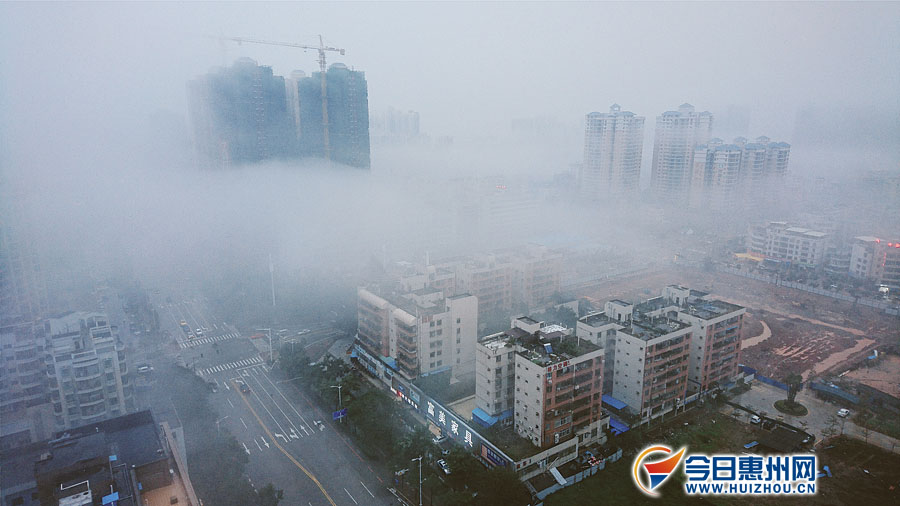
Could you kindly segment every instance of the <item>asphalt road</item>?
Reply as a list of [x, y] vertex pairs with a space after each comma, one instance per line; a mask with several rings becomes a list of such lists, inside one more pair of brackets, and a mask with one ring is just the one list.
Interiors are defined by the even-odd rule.
[[[168, 330], [171, 337], [160, 345], [152, 346], [149, 339], [136, 347], [135, 354], [143, 362], [152, 364], [158, 370], [142, 379], [148, 388], [138, 398], [141, 407], [150, 407], [155, 412], [171, 412], [171, 404], [159, 379], [162, 372], [178, 363], [193, 370], [201, 378], [218, 386], [218, 392], [209, 394], [210, 403], [220, 416], [218, 426], [209, 427], [210, 431], [227, 431], [234, 435], [249, 457], [248, 473], [252, 483], [258, 487], [268, 482], [284, 490], [284, 505], [340, 505], [399, 504], [388, 488], [390, 481], [389, 473], [376, 464], [368, 461], [334, 428], [330, 413], [321, 412], [288, 383], [281, 383], [270, 371], [266, 362], [268, 342], [255, 346], [245, 334], [219, 318], [213, 318], [202, 299], [185, 297], [178, 301], [173, 294], [172, 302], [154, 301], [163, 330]], [[312, 341], [333, 331], [323, 326], [311, 327], [315, 330], [306, 336]], [[179, 325], [184, 319], [192, 330], [202, 329], [202, 336], [188, 337]], [[249, 392], [243, 393], [237, 388], [238, 380], [248, 384]]]

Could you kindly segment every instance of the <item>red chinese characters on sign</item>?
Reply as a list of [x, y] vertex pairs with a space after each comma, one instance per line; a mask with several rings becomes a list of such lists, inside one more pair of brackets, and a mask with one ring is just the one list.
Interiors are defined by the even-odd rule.
[[549, 367], [547, 367], [547, 372], [552, 372], [556, 370], [564, 368], [569, 366], [569, 361], [563, 361], [565, 362], [558, 363], [553, 365]]

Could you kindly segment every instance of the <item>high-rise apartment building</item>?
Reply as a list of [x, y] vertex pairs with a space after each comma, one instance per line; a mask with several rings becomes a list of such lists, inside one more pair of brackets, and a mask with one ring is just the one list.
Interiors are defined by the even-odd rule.
[[584, 157], [579, 176], [579, 191], [583, 198], [592, 201], [601, 201], [621, 196], [632, 195], [639, 190], [643, 139], [643, 130], [645, 118], [628, 111], [622, 111], [618, 104], [614, 104], [608, 113], [592, 112], [585, 117]]
[[658, 200], [679, 203], [687, 203], [691, 184], [694, 152], [696, 147], [707, 143], [710, 139], [713, 117], [709, 112], [695, 112], [695, 108], [689, 104], [682, 104], [677, 111], [668, 111], [657, 117], [651, 178], [651, 188]]
[[718, 210], [728, 210], [743, 205], [752, 206], [764, 205], [772, 200], [787, 172], [791, 145], [783, 142], [770, 142], [769, 137], [758, 137], [754, 143], [748, 143], [745, 138], [738, 137], [730, 145], [719, 139], [712, 139], [706, 144], [698, 146], [694, 151], [693, 172], [691, 182], [690, 207]]
[[49, 402], [48, 385], [42, 329], [30, 321], [8, 322], [0, 327], [0, 451], [24, 444], [49, 438], [56, 428]]
[[53, 405], [56, 424], [59, 429], [97, 422], [109, 418], [123, 415], [134, 409], [133, 388], [126, 359], [124, 345], [104, 313], [74, 312], [47, 320], [45, 324], [47, 366], [46, 371], [49, 376], [50, 399]]
[[21, 210], [13, 208], [12, 196], [9, 201], [3, 202], [0, 211], [6, 215], [0, 223], [0, 325], [3, 325], [3, 320], [11, 318], [16, 319], [21, 317], [30, 320], [40, 318], [47, 309], [48, 304], [45, 277], [35, 248], [28, 235], [23, 233], [21, 228], [14, 227], [10, 221], [14, 219], [21, 219], [22, 214]]
[[[326, 72], [326, 102], [322, 99], [321, 72], [314, 72], [309, 78], [301, 71], [294, 71], [288, 79], [273, 74], [271, 67], [261, 66], [250, 58], [240, 58], [231, 67], [218, 69], [187, 83], [195, 145], [202, 162], [211, 167], [227, 167], [264, 161], [326, 156], [338, 163], [363, 168], [370, 167], [367, 84], [363, 72], [351, 70], [341, 63], [332, 64]], [[327, 103], [327, 119], [323, 115], [323, 101]], [[325, 129], [329, 134], [326, 146]]]
[[411, 292], [386, 296], [377, 295], [368, 289], [358, 288], [358, 337], [360, 344], [372, 354], [394, 358], [398, 369], [410, 378], [441, 371], [450, 370], [456, 378], [474, 374], [478, 316], [478, 301], [476, 297], [466, 294], [446, 296], [439, 290], [427, 288]]

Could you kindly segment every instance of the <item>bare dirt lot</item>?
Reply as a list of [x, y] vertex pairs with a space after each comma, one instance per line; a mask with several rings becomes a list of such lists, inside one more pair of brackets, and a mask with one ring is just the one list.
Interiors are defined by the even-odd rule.
[[725, 273], [709, 273], [691, 269], [678, 269], [674, 268], [624, 280], [612, 280], [578, 294], [600, 302], [616, 298], [635, 301], [657, 296], [664, 285], [679, 284], [711, 293], [713, 297], [747, 307], [748, 313], [744, 331], [745, 346], [741, 356], [742, 363], [755, 368], [763, 375], [781, 380], [790, 373], [802, 374], [806, 379], [845, 367], [870, 353], [872, 349], [896, 336], [900, 329], [900, 321], [873, 309], [833, 299]]
[[876, 365], [868, 367], [864, 367], [848, 372], [845, 377], [859, 382], [882, 391], [900, 399], [900, 357], [893, 355], [882, 355]]

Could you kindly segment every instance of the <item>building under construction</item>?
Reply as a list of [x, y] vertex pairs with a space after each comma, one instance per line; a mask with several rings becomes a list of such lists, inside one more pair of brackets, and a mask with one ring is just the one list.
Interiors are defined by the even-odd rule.
[[230, 68], [220, 68], [187, 83], [195, 144], [201, 165], [211, 168], [224, 168], [272, 160], [285, 160], [316, 157], [359, 168], [370, 168], [368, 103], [366, 82], [364, 72], [351, 70], [341, 63], [331, 64], [326, 73], [327, 89], [323, 84], [320, 71], [308, 77], [301, 71], [295, 71], [288, 79], [273, 74], [271, 67], [261, 66], [249, 58], [240, 58]]

